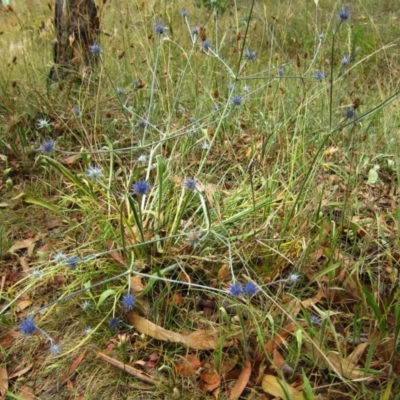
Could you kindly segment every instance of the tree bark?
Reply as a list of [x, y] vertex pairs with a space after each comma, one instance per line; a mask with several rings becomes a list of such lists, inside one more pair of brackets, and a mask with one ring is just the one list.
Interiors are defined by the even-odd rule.
[[99, 22], [98, 11], [94, 0], [56, 0], [55, 17], [54, 21], [56, 33], [56, 37], [53, 50], [54, 54], [54, 65], [50, 72], [50, 79], [53, 81], [58, 81], [75, 72], [83, 73], [92, 67], [96, 59], [90, 53], [89, 45], [98, 44], [99, 28]]

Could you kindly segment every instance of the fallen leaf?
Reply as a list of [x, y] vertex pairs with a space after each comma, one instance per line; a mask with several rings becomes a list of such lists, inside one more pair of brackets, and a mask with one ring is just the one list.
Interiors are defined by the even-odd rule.
[[4, 367], [0, 367], [0, 393], [5, 399], [5, 395], [8, 389], [8, 373], [6, 368]]
[[[304, 400], [303, 394], [299, 391], [285, 382], [272, 375], [265, 375], [262, 382], [262, 389], [267, 393], [275, 397], [278, 397], [283, 399], [287, 399], [285, 392], [289, 394], [291, 400]], [[285, 388], [285, 390], [282, 389]]]
[[32, 250], [35, 244], [40, 238], [40, 237], [41, 236], [37, 235], [32, 238], [27, 239], [15, 242], [10, 248], [8, 251], [10, 252], [14, 252], [14, 251], [23, 249], [27, 248]]
[[[116, 251], [112, 251], [114, 252], [109, 253], [113, 259], [122, 265], [125, 266], [126, 264], [123, 259], [120, 253], [121, 252]], [[111, 250], [113, 246], [113, 241], [109, 239], [106, 243], [109, 250]]]
[[32, 301], [30, 300], [21, 300], [17, 302], [17, 310], [18, 312], [22, 311], [28, 307], [32, 304]]
[[73, 362], [69, 368], [68, 372], [61, 377], [60, 381], [62, 382], [66, 380], [72, 375], [82, 362], [86, 355], [87, 351], [88, 350], [84, 350], [83, 352], [79, 354], [79, 355]]
[[13, 373], [13, 374], [9, 376], [9, 379], [14, 379], [22, 376], [32, 368], [33, 364], [29, 364], [28, 366], [23, 369]]
[[131, 366], [110, 357], [102, 353], [98, 353], [96, 357], [114, 366], [123, 371], [128, 373], [149, 384], [156, 385], [157, 381], [152, 378], [148, 375], [137, 369]]
[[[133, 312], [128, 312], [128, 320], [131, 325], [134, 326], [137, 331], [141, 333], [149, 336], [158, 340], [166, 341], [183, 344], [193, 349], [200, 350], [216, 349], [219, 345], [219, 340], [216, 332], [212, 330], [204, 330], [192, 332], [188, 335], [183, 335], [179, 333], [167, 330], [138, 315]], [[227, 347], [232, 345], [233, 341], [227, 341], [223, 343], [223, 347]]]
[[25, 400], [33, 400], [37, 399], [37, 398], [34, 393], [33, 389], [27, 386], [21, 386], [19, 389], [18, 394], [19, 398], [21, 398]]
[[281, 333], [277, 334], [274, 338], [268, 341], [265, 346], [267, 351], [271, 354], [283, 343], [284, 343], [289, 336], [296, 330], [297, 326], [294, 322], [287, 324], [283, 329]]
[[273, 358], [272, 362], [274, 366], [277, 370], [281, 370], [283, 366], [283, 365], [287, 364], [285, 362], [285, 360], [279, 351], [280, 350], [274, 350], [273, 354]]
[[239, 376], [239, 377], [234, 387], [232, 388], [229, 400], [235, 400], [239, 398], [247, 385], [248, 382], [250, 377], [252, 368], [251, 369], [251, 364], [249, 360], [246, 360], [244, 363], [243, 369]]
[[202, 385], [201, 383], [202, 390], [206, 392], [212, 392], [217, 388], [218, 388], [220, 383], [220, 379], [219, 375], [216, 370], [212, 370], [201, 374]]
[[369, 345], [369, 344], [370, 343], [366, 342], [358, 345], [353, 351], [347, 358], [347, 362], [351, 363], [356, 364], [358, 363], [361, 356], [365, 350]]
[[197, 370], [201, 367], [202, 363], [201, 362], [197, 356], [193, 354], [189, 354], [184, 357], [184, 358], [177, 361], [174, 366], [174, 371], [176, 375], [185, 376], [190, 376], [194, 374], [196, 370]]
[[137, 276], [131, 276], [130, 281], [132, 294], [137, 295], [141, 293], [145, 288], [145, 287], [142, 282], [142, 277], [135, 275]]

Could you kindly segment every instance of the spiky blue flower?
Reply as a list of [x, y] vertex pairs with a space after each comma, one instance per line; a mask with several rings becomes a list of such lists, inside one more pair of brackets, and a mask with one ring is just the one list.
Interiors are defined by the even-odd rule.
[[57, 355], [61, 354], [62, 350], [60, 345], [52, 341], [50, 347], [50, 352], [53, 356], [57, 356]]
[[351, 57], [347, 55], [344, 55], [341, 60], [341, 65], [344, 66], [344, 67], [349, 65], [351, 61]]
[[187, 18], [188, 17], [188, 13], [186, 9], [182, 9], [181, 14], [183, 18]]
[[297, 282], [300, 278], [301, 276], [299, 274], [295, 273], [291, 273], [286, 280], [288, 283], [293, 284]]
[[121, 96], [124, 92], [122, 88], [120, 87], [116, 87], [116, 91], [115, 89], [117, 96]]
[[354, 108], [347, 108], [345, 115], [347, 119], [350, 119], [354, 118], [355, 114], [355, 112]]
[[149, 126], [149, 122], [148, 120], [144, 118], [140, 118], [138, 122], [137, 121], [137, 125], [140, 129], [144, 129], [148, 124]]
[[257, 52], [253, 50], [247, 49], [245, 49], [243, 55], [245, 59], [251, 62], [254, 62], [256, 60], [257, 56]]
[[201, 46], [203, 51], [206, 52], [210, 49], [211, 49], [211, 44], [210, 40], [207, 39], [203, 41]]
[[321, 82], [325, 77], [325, 75], [323, 71], [322, 71], [319, 70], [315, 72], [315, 77], [317, 80]]
[[321, 322], [321, 318], [318, 316], [313, 314], [312, 316], [311, 314], [310, 320], [313, 326], [314, 325], [319, 325]]
[[66, 265], [72, 270], [76, 269], [77, 266], [80, 261], [80, 259], [76, 256], [72, 256], [66, 260]]
[[102, 47], [101, 46], [97, 44], [92, 44], [94, 45], [89, 45], [89, 49], [90, 53], [94, 56], [99, 56], [103, 51]]
[[191, 30], [192, 35], [194, 36], [198, 36], [200, 33], [200, 28], [198, 26], [194, 26]]
[[232, 97], [231, 102], [236, 106], [241, 106], [243, 102], [243, 96], [239, 95]]
[[68, 257], [67, 256], [64, 252], [60, 251], [58, 251], [53, 257], [54, 262], [58, 264], [63, 264], [67, 261]]
[[77, 106], [76, 105], [73, 109], [73, 114], [78, 117], [81, 116], [81, 112], [79, 107]]
[[137, 76], [133, 81], [133, 85], [136, 87], [138, 87], [140, 85], [141, 81]]
[[117, 329], [119, 327], [120, 321], [117, 317], [110, 317], [107, 322], [109, 326], [113, 329]]
[[48, 154], [52, 153], [54, 149], [54, 145], [55, 141], [53, 140], [47, 140], [49, 141], [44, 141], [39, 148], [38, 151], [40, 151], [44, 153]]
[[340, 10], [340, 11], [338, 15], [340, 21], [347, 21], [350, 17], [350, 8], [347, 6]]
[[39, 129], [47, 128], [51, 127], [50, 121], [49, 120], [44, 118], [39, 118], [36, 124], [36, 127]]
[[285, 73], [283, 68], [281, 67], [279, 68], [278, 69], [278, 76], [282, 77], [284, 74]]
[[189, 190], [192, 191], [196, 188], [197, 180], [193, 178], [192, 178], [184, 181], [184, 187]]
[[122, 301], [123, 306], [128, 310], [132, 310], [134, 307], [136, 303], [136, 301], [135, 297], [131, 294], [127, 294], [123, 296]]
[[148, 194], [151, 188], [147, 181], [140, 180], [132, 186], [132, 190], [134, 194], [141, 196]]
[[241, 284], [239, 283], [233, 283], [230, 287], [229, 292], [231, 295], [236, 297], [237, 296], [241, 295], [243, 293], [243, 289]]
[[161, 35], [165, 33], [166, 28], [163, 24], [159, 23], [156, 23], [155, 28], [156, 35], [157, 34]]
[[20, 325], [20, 329], [21, 333], [27, 336], [29, 336], [33, 334], [37, 328], [34, 321], [33, 316], [28, 316]]
[[254, 295], [259, 291], [259, 287], [255, 284], [252, 282], [248, 282], [243, 286], [243, 290], [244, 294], [250, 297]]
[[102, 170], [96, 166], [92, 166], [86, 169], [86, 175], [91, 181], [96, 182], [97, 182], [99, 178], [103, 175]]

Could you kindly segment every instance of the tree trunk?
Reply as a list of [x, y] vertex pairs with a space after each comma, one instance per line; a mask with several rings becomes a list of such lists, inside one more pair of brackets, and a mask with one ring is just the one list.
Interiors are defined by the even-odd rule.
[[83, 74], [90, 69], [95, 61], [95, 57], [90, 54], [89, 46], [98, 43], [99, 27], [99, 21], [97, 9], [94, 0], [56, 0], [55, 15], [55, 21], [56, 39], [54, 45], [54, 65], [50, 72], [50, 80], [57, 81], [64, 78], [72, 72], [77, 72]]

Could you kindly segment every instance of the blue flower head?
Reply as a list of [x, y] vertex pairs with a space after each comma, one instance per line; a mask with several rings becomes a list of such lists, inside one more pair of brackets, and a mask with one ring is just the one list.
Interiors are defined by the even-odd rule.
[[131, 294], [125, 294], [122, 299], [122, 303], [124, 307], [125, 308], [130, 311], [131, 310], [134, 308], [136, 301], [135, 297]]
[[355, 114], [355, 112], [354, 108], [349, 108], [346, 110], [346, 114], [345, 115], [347, 119], [351, 119], [354, 118]]
[[189, 190], [192, 191], [196, 188], [197, 180], [193, 178], [192, 178], [184, 181], [184, 187]]
[[201, 46], [203, 51], [206, 52], [211, 48], [211, 42], [207, 39], [203, 41]]
[[96, 166], [92, 166], [86, 169], [86, 174], [88, 178], [94, 182], [96, 182], [103, 174], [101, 169]]
[[281, 67], [279, 68], [278, 69], [278, 76], [282, 77], [284, 74], [285, 73], [283, 68]]
[[33, 334], [37, 328], [34, 321], [33, 316], [28, 316], [20, 325], [20, 329], [21, 333], [27, 336], [29, 336]]
[[94, 45], [89, 45], [89, 49], [90, 53], [94, 56], [100, 56], [100, 55], [103, 51], [102, 47], [97, 44], [92, 44]]
[[119, 96], [123, 94], [124, 92], [122, 88], [120, 87], [116, 87], [116, 92], [117, 96]]
[[323, 71], [322, 71], [319, 70], [315, 72], [315, 77], [317, 80], [321, 82], [325, 77], [325, 75]]
[[252, 282], [248, 282], [243, 286], [243, 290], [244, 294], [250, 297], [256, 294], [259, 290], [258, 286], [256, 285]]
[[245, 59], [251, 62], [254, 62], [257, 57], [257, 52], [253, 50], [247, 49], [245, 49], [243, 54]]
[[66, 260], [66, 265], [72, 270], [76, 269], [77, 266], [80, 261], [80, 259], [76, 256], [72, 256]]
[[243, 96], [239, 95], [238, 96], [234, 96], [231, 100], [232, 103], [236, 106], [241, 106], [243, 102]]
[[155, 26], [155, 30], [156, 34], [157, 34], [161, 35], [165, 33], [166, 28], [163, 24], [159, 23], [158, 22]]
[[200, 33], [200, 28], [197, 26], [196, 26], [192, 28], [191, 31], [192, 35], [194, 36], [198, 36]]
[[181, 14], [183, 18], [187, 18], [188, 17], [188, 13], [186, 9], [182, 9]]
[[229, 292], [231, 295], [236, 297], [242, 294], [243, 293], [243, 289], [241, 284], [239, 283], [233, 283], [230, 288], [229, 291]]
[[350, 17], [350, 8], [347, 6], [340, 10], [340, 11], [338, 15], [340, 21], [347, 21]]
[[341, 65], [344, 66], [344, 67], [349, 65], [351, 61], [351, 57], [347, 55], [344, 55], [341, 60]]
[[113, 329], [117, 329], [119, 327], [120, 321], [119, 319], [115, 317], [110, 317], [112, 318], [109, 318], [107, 322], [109, 326]]
[[141, 196], [148, 194], [151, 188], [149, 184], [145, 181], [141, 180], [134, 184], [133, 183], [132, 189], [134, 194]]
[[60, 345], [52, 341], [50, 347], [50, 352], [53, 356], [57, 356], [57, 355], [61, 354], [62, 350]]
[[78, 117], [81, 116], [81, 112], [79, 107], [77, 106], [76, 105], [73, 109], [73, 114]]
[[44, 141], [39, 148], [38, 151], [40, 151], [44, 153], [48, 154], [52, 153], [54, 149], [54, 145], [55, 141], [53, 140], [47, 140], [49, 141]]

